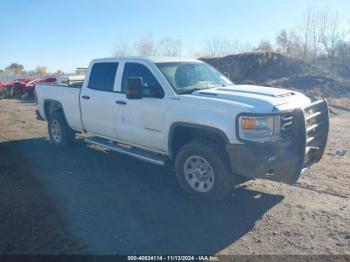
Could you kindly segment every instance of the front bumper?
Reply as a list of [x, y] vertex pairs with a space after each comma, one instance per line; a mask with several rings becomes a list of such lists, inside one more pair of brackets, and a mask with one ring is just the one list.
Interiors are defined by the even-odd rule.
[[[230, 159], [232, 171], [236, 174], [253, 178], [260, 178], [292, 184], [296, 182], [304, 170], [321, 159], [325, 149], [327, 141], [329, 128], [329, 119], [328, 106], [326, 100], [319, 100], [302, 109], [297, 109], [287, 112], [288, 116], [292, 116], [292, 124], [290, 124], [288, 131], [288, 136], [281, 138], [278, 142], [264, 143], [259, 143], [253, 142], [241, 144], [226, 144], [226, 150]], [[285, 112], [280, 114], [287, 114]]]

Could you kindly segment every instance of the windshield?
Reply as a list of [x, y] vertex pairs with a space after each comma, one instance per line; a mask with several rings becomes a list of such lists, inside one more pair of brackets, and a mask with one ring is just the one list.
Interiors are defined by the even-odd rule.
[[175, 92], [179, 94], [192, 93], [193, 91], [221, 86], [231, 85], [232, 82], [219, 72], [208, 64], [199, 62], [171, 62], [169, 63], [156, 63], [157, 66], [166, 78], [173, 88]]

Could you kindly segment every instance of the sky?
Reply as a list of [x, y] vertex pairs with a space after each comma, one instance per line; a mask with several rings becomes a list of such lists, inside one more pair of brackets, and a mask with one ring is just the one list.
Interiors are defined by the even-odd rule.
[[190, 55], [204, 49], [207, 40], [216, 37], [237, 40], [242, 43], [249, 42], [255, 46], [262, 38], [274, 41], [276, 33], [283, 29], [293, 28], [307, 8], [312, 7], [327, 8], [339, 15], [349, 26], [350, 0], [167, 0], [118, 0], [0, 0], [0, 23], [2, 29], [0, 33], [0, 70], [14, 62], [24, 65], [25, 70], [32, 70], [38, 65], [46, 65], [51, 72], [59, 69], [65, 71], [73, 71], [77, 67], [86, 67], [92, 58], [111, 57], [119, 39], [127, 39], [130, 44], [144, 35], [152, 35], [155, 40], [167, 37], [181, 38], [184, 55]]

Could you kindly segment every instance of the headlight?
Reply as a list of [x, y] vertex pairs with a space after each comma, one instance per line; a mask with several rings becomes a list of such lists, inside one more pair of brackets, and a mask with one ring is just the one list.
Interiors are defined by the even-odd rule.
[[260, 116], [245, 116], [243, 115], [238, 117], [239, 133], [239, 138], [242, 140], [247, 140], [251, 141], [264, 143], [265, 142], [270, 142], [275, 141], [279, 138], [280, 134], [280, 115]]

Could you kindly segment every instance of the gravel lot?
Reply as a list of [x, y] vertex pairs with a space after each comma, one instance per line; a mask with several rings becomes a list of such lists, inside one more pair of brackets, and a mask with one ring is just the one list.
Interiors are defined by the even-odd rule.
[[0, 254], [183, 254], [350, 254], [350, 110], [336, 110], [337, 115], [332, 116], [329, 143], [322, 161], [306, 172], [295, 186], [260, 180], [247, 182], [235, 191], [229, 199], [219, 202], [210, 201], [186, 195], [179, 187], [172, 172], [125, 156], [95, 148], [83, 143], [81, 139], [70, 149], [60, 150], [51, 146], [47, 139], [46, 122], [37, 121], [34, 114], [35, 106], [31, 103], [9, 99], [0, 99]]

